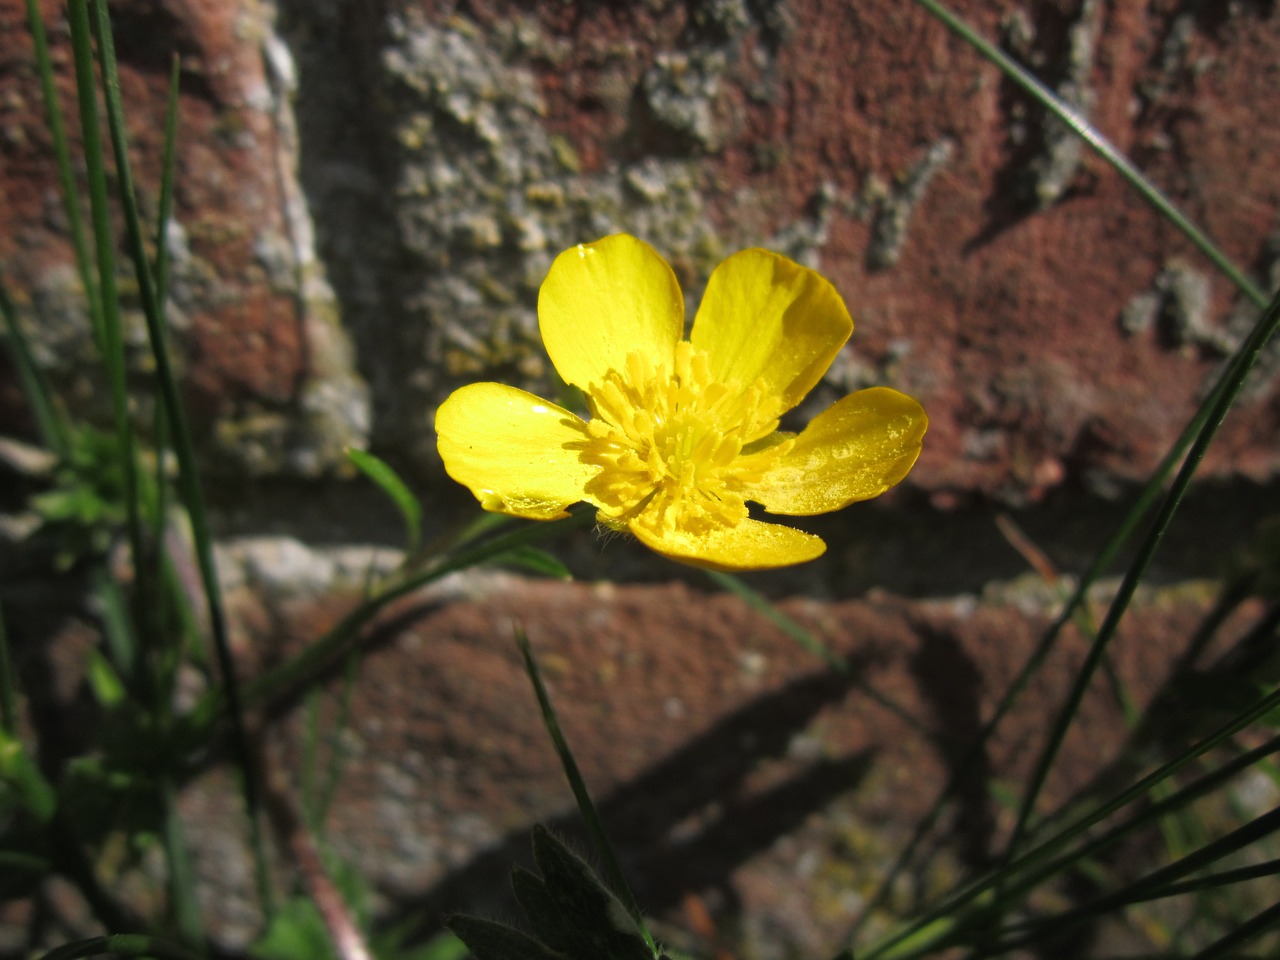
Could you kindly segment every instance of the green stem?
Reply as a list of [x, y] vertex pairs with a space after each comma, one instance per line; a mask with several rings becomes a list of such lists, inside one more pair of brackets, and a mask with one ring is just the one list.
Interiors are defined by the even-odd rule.
[[660, 955], [656, 942], [649, 931], [638, 903], [626, 880], [620, 864], [604, 829], [603, 823], [564, 735], [532, 654], [526, 633], [517, 629], [516, 641], [537, 699], [544, 724], [559, 759], [593, 843], [614, 892], [620, 899], [655, 959]]

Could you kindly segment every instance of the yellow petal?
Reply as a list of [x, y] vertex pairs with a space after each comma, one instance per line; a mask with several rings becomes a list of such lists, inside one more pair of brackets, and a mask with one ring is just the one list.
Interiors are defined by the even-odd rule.
[[457, 389], [438, 409], [435, 422], [439, 451], [449, 476], [470, 489], [486, 510], [533, 519], [552, 519], [565, 515], [565, 507], [584, 499], [584, 486], [599, 469], [581, 462], [573, 445], [586, 437], [584, 422], [573, 414], [530, 393], [498, 383], [477, 383]]
[[919, 455], [928, 421], [923, 409], [914, 399], [888, 388], [879, 387], [863, 390], [847, 396], [813, 419], [795, 439], [795, 445], [777, 461], [761, 480], [742, 491], [742, 495], [763, 505], [769, 512], [788, 515], [810, 515], [837, 510], [853, 502], [876, 497], [904, 478]]
[[547, 352], [563, 380], [586, 390], [610, 370], [625, 371], [627, 354], [639, 351], [655, 365], [671, 366], [676, 343], [683, 337], [684, 305], [677, 278], [662, 257], [650, 246], [629, 235], [619, 234], [569, 249], [557, 257], [540, 289], [538, 308], [540, 330]]
[[769, 421], [795, 406], [818, 382], [852, 332], [853, 326], [848, 310], [833, 286], [821, 275], [779, 255], [760, 249], [747, 249], [728, 258], [712, 273], [691, 333], [692, 344], [708, 354], [713, 378], [722, 382], [737, 381], [745, 387], [760, 381], [766, 392], [758, 421]]
[[628, 526], [631, 532], [649, 548], [672, 559], [695, 566], [723, 571], [770, 569], [810, 561], [825, 552], [826, 545], [819, 537], [781, 525], [746, 519], [736, 524], [697, 534], [677, 529], [660, 532], [645, 524], [643, 515]]

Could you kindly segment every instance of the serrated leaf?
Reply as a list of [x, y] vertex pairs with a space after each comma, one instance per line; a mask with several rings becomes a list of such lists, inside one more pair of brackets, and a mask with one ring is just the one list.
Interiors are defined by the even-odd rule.
[[512, 927], [497, 922], [464, 915], [456, 915], [445, 919], [445, 926], [463, 941], [477, 960], [566, 960], [565, 955], [553, 950], [532, 937]]
[[568, 951], [574, 942], [571, 933], [565, 929], [564, 923], [555, 899], [547, 889], [542, 879], [521, 867], [513, 869], [511, 881], [514, 894], [536, 936], [545, 944], [555, 950]]
[[573, 580], [572, 574], [559, 560], [539, 548], [525, 544], [513, 548], [495, 558], [495, 562], [518, 566], [537, 574], [563, 580]]
[[422, 510], [420, 502], [394, 470], [379, 458], [368, 452], [349, 447], [345, 452], [352, 464], [384, 491], [400, 511], [405, 526], [408, 552], [412, 554], [416, 552], [420, 543]]
[[574, 942], [568, 952], [578, 960], [607, 957], [611, 960], [653, 960], [653, 956], [630, 915], [619, 899], [601, 883], [586, 863], [539, 824], [533, 827], [534, 858], [546, 888], [559, 910], [563, 928], [573, 936]]

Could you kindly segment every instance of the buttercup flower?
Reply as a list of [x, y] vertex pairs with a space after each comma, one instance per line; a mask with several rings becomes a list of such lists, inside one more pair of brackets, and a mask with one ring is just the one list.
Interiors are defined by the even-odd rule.
[[928, 419], [917, 401], [889, 388], [870, 388], [847, 396], [813, 419], [799, 435], [778, 430], [780, 418], [816, 385], [853, 331], [843, 300], [822, 276], [777, 254], [751, 248], [729, 257], [713, 272], [686, 342], [682, 293], [672, 269], [650, 246], [626, 234], [571, 248], [556, 258], [539, 292], [540, 335], [560, 377], [586, 393], [589, 420], [525, 391], [497, 383], [476, 383], [454, 391], [437, 412], [438, 447], [448, 474], [471, 490], [486, 510], [534, 519], [557, 519], [575, 502], [590, 502], [602, 524], [629, 531], [653, 550], [683, 562], [721, 570], [769, 568], [808, 561], [826, 550], [820, 537], [749, 517], [748, 500], [775, 514], [800, 516], [828, 512], [880, 494], [904, 478], [919, 454]]

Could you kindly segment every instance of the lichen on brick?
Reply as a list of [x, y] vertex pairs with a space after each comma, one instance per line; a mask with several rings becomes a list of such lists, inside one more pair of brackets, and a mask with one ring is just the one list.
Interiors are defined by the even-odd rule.
[[946, 166], [954, 152], [954, 143], [945, 137], [931, 145], [919, 159], [902, 173], [877, 203], [866, 259], [870, 269], [884, 269], [897, 263], [906, 242], [908, 230], [913, 214], [934, 177]]
[[1229, 329], [1216, 326], [1211, 321], [1211, 282], [1208, 275], [1180, 259], [1170, 260], [1156, 277], [1151, 288], [1134, 295], [1122, 310], [1120, 324], [1123, 330], [1131, 336], [1154, 330], [1165, 343], [1176, 349], [1193, 348], [1224, 356], [1233, 352], [1238, 345], [1238, 337]]
[[710, 152], [717, 150], [724, 144], [728, 135], [724, 120], [718, 115], [716, 102], [722, 88], [722, 78], [726, 65], [726, 56], [721, 50], [668, 51], [659, 54], [652, 66], [645, 72], [641, 86], [646, 103], [654, 118], [667, 129], [698, 148]]
[[[382, 53], [398, 147], [397, 227], [405, 252], [417, 265], [407, 300], [412, 321], [404, 327], [405, 351], [417, 359], [410, 386], [429, 405], [460, 380], [492, 375], [531, 388], [545, 388], [552, 377], [536, 330], [536, 289], [555, 255], [573, 244], [623, 230], [654, 240], [677, 268], [693, 299], [727, 245], [708, 218], [703, 201], [706, 173], [692, 160], [648, 157], [583, 173], [568, 141], [549, 132], [541, 119], [545, 111], [534, 75], [527, 65], [530, 36], [514, 48], [497, 37], [407, 14], [391, 20], [391, 44]], [[415, 432], [424, 456], [430, 458], [430, 437], [420, 425]]]
[[[1066, 48], [1058, 64], [1050, 64], [1036, 45], [1038, 38], [1034, 21], [1020, 8], [1007, 15], [1002, 22], [1007, 47], [1049, 82], [1057, 96], [1065, 105], [1087, 118], [1095, 105], [1097, 97], [1091, 83], [1097, 40], [1102, 24], [1104, 9], [1100, 0], [1083, 0], [1076, 18], [1067, 29]], [[1035, 137], [1037, 148], [1024, 169], [1023, 186], [1031, 205], [1045, 210], [1062, 198], [1076, 178], [1084, 153], [1083, 142], [1064, 120], [1037, 107], [1034, 113], [1020, 106], [1015, 111], [1011, 138], [1016, 144]], [[1027, 118], [1039, 115], [1038, 123]]]

